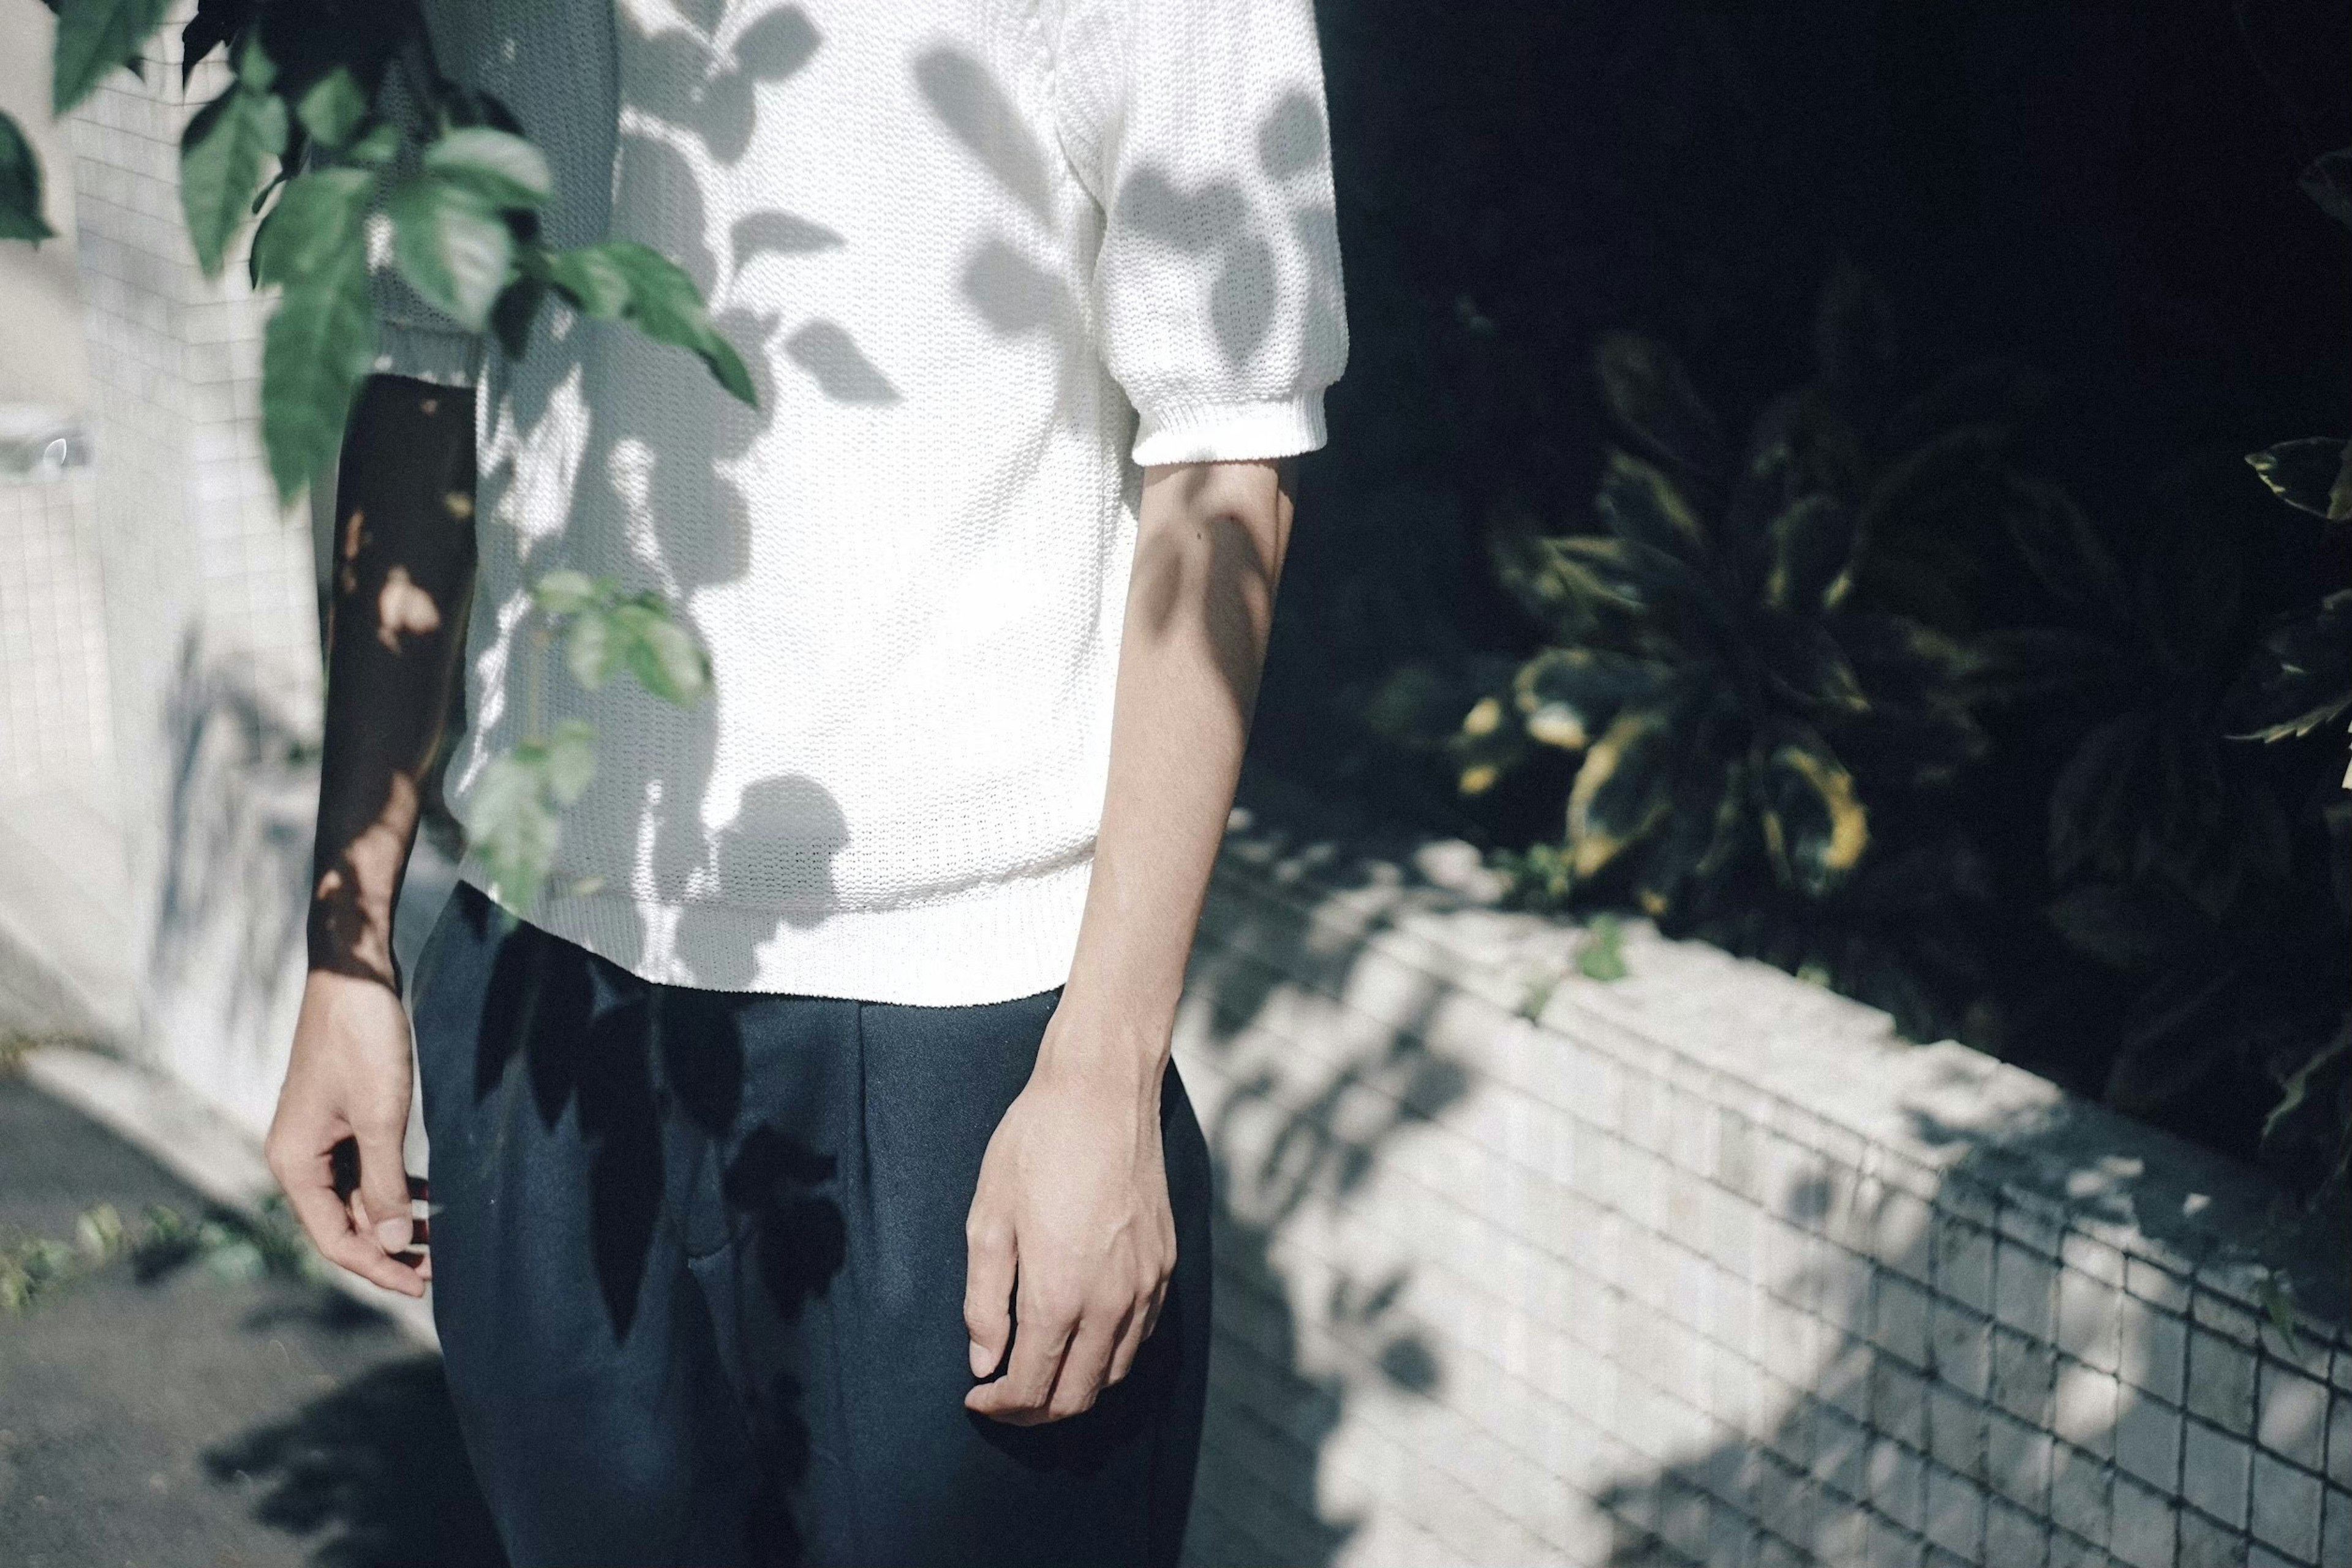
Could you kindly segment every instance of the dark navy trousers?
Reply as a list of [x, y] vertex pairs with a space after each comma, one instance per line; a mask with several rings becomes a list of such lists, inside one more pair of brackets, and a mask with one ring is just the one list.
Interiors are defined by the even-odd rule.
[[1180, 1258], [1160, 1323], [1125, 1380], [1082, 1416], [1019, 1429], [969, 1414], [963, 1224], [990, 1134], [1027, 1079], [1057, 992], [988, 1005], [929, 1008], [799, 996], [734, 994], [651, 984], [500, 911], [461, 885], [420, 960], [414, 1013], [431, 1156], [436, 1318], [467, 1448], [516, 1568], [733, 1568], [787, 1563], [862, 1568], [1172, 1565], [1178, 1560], [1200, 1439], [1209, 1337], [1209, 1163], [1201, 1130], [1172, 1068], [1163, 1086], [1163, 1137]]

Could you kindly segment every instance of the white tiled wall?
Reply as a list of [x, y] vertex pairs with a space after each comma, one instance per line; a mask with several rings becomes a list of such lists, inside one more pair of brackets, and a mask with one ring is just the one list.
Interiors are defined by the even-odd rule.
[[70, 469], [56, 475], [0, 476], [0, 798], [58, 791], [104, 793], [111, 788], [111, 725], [93, 481], [87, 469]]
[[266, 1125], [300, 975], [299, 912], [307, 866], [320, 676], [312, 549], [307, 509], [278, 506], [258, 441], [258, 365], [266, 304], [250, 294], [241, 245], [216, 280], [200, 275], [177, 204], [177, 142], [189, 115], [228, 84], [227, 67], [215, 57], [182, 89], [177, 36], [190, 6], [181, 4], [153, 44], [144, 73], [115, 72], [69, 121], [86, 342], [111, 726], [146, 1047], [185, 1080], [252, 1127]]
[[[1878, 1015], [1773, 971], [1638, 931], [1626, 943], [1632, 976], [1606, 985], [1567, 973], [1570, 928], [1487, 910], [1406, 867], [1319, 851], [1261, 827], [1229, 844], [1195, 963], [1178, 1058], [1212, 1137], [1223, 1197], [1212, 1419], [1190, 1559], [1203, 1568], [1306, 1563], [1986, 1565], [2352, 1565], [2352, 1349], [2337, 1303], [2305, 1315], [2292, 1344], [2263, 1320], [2260, 1259], [2232, 1245], [2258, 1233], [2269, 1194], [2258, 1178], [1957, 1046], [1903, 1047]], [[2344, 1247], [2287, 1237], [2268, 1257], [2320, 1291]]]

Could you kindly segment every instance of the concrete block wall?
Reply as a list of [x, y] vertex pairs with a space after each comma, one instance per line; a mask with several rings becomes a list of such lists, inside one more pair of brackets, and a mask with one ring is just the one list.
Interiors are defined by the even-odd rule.
[[[1271, 826], [1263, 816], [1230, 840], [1195, 963], [1178, 1056], [1212, 1139], [1223, 1194], [1212, 1421], [1190, 1557], [1196, 1564], [1902, 1564], [1905, 1568], [2352, 1564], [2352, 1342], [2343, 1328], [2341, 1238], [2279, 1237], [2249, 1251], [2274, 1196], [2258, 1177], [1956, 1045], [1906, 1047], [1878, 1014], [1771, 970], [1631, 929], [1628, 979], [1606, 985], [1575, 974], [1571, 927], [1498, 911], [1466, 846], [1406, 846], [1384, 861]], [[2265, 1310], [2283, 1290], [2301, 1300], [2284, 1336]]]
[[280, 509], [270, 488], [258, 438], [259, 345], [268, 303], [250, 293], [241, 247], [218, 280], [201, 276], [177, 205], [177, 146], [185, 121], [228, 83], [227, 67], [215, 58], [182, 86], [178, 33], [192, 7], [183, 0], [150, 47], [143, 74], [116, 71], [68, 121], [96, 484], [118, 858], [125, 869], [119, 899], [138, 1015], [131, 1044], [251, 1129], [266, 1126], [299, 992], [302, 896], [307, 878], [320, 678], [311, 529], [306, 508]]

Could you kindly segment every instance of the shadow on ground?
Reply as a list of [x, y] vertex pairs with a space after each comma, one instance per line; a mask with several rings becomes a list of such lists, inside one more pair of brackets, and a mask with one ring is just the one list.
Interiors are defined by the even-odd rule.
[[[0, 1561], [12, 1568], [164, 1568], [235, 1563], [243, 1568], [492, 1568], [502, 1562], [464, 1457], [436, 1359], [403, 1339], [382, 1316], [322, 1286], [224, 1273], [217, 1261], [184, 1256], [158, 1265], [125, 1259], [40, 1296], [24, 1313], [0, 1316]], [[77, 1215], [103, 1200], [133, 1223], [159, 1205], [192, 1220], [207, 1213], [204, 1199], [107, 1131], [16, 1078], [0, 1074], [0, 1247], [38, 1237], [72, 1237]]]
[[423, 1353], [380, 1366], [307, 1404], [289, 1418], [253, 1428], [206, 1453], [204, 1465], [218, 1481], [259, 1489], [253, 1517], [275, 1529], [314, 1539], [311, 1561], [320, 1568], [502, 1568], [505, 1560], [465, 1457], [438, 1357]]

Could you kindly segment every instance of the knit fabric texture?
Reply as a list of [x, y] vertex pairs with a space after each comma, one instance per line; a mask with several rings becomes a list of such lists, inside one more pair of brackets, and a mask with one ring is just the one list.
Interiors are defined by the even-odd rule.
[[[1322, 395], [1348, 354], [1322, 81], [1310, 0], [623, 0], [613, 7], [530, 0], [436, 0], [427, 7], [443, 69], [502, 101], [551, 157], [560, 198], [542, 228], [551, 244], [640, 240], [687, 268], [760, 386], [756, 411], [731, 401], [686, 353], [552, 307], [518, 358], [461, 332], [383, 274], [383, 372], [478, 386], [481, 571], [467, 637], [469, 729], [448, 775], [461, 820], [489, 762], [541, 727], [583, 719], [598, 731], [595, 782], [564, 816], [554, 877], [530, 920], [645, 977], [677, 984], [929, 1005], [982, 1004], [1045, 991], [1068, 977], [1106, 784], [1113, 689], [1144, 466], [1290, 457], [1324, 442]], [[683, 710], [622, 679], [588, 692], [541, 640], [528, 585], [560, 567], [667, 594], [712, 657], [713, 698]]]

